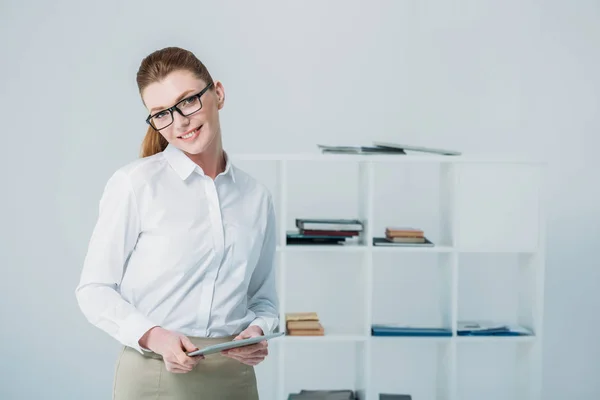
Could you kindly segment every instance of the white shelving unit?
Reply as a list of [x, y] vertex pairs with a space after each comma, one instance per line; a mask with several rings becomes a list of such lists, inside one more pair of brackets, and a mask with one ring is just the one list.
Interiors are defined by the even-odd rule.
[[[285, 329], [285, 313], [300, 311], [317, 311], [325, 328], [325, 337], [285, 337], [272, 342], [270, 356], [258, 369], [261, 398], [283, 400], [291, 393], [304, 389], [354, 389], [362, 399], [377, 400], [379, 393], [403, 393], [412, 395], [413, 400], [437, 399], [454, 400], [510, 398], [531, 400], [540, 398], [541, 385], [545, 234], [543, 199], [544, 164], [540, 162], [458, 156], [412, 155], [395, 156], [377, 155], [270, 155], [231, 155], [237, 165], [271, 187], [277, 206], [279, 239], [277, 272], [280, 303], [281, 329]], [[364, 222], [364, 230], [355, 244], [339, 246], [286, 245], [286, 232], [294, 227], [294, 219], [307, 217], [358, 218]], [[456, 335], [458, 320], [486, 319], [523, 325], [535, 332], [532, 337], [464, 337]], [[387, 225], [415, 226], [423, 229], [436, 247], [379, 247], [371, 245], [373, 236], [382, 236]], [[447, 327], [452, 329], [453, 337], [371, 337], [372, 323], [395, 323]], [[330, 194], [324, 201], [317, 198], [322, 191]]]

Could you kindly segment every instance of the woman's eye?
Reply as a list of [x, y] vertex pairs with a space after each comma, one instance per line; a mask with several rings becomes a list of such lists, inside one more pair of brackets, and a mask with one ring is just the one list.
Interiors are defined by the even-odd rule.
[[167, 113], [165, 112], [161, 112], [157, 114], [156, 114], [154, 118], [155, 118], [159, 119], [164, 117]]

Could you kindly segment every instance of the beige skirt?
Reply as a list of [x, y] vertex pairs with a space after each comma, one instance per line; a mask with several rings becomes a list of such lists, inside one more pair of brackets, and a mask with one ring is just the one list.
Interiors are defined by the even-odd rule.
[[[129, 347], [124, 347], [117, 361], [114, 378], [113, 400], [134, 400], [141, 399], [164, 400], [258, 400], [257, 384], [254, 367], [243, 364], [236, 360], [217, 354], [212, 354], [201, 360], [193, 370], [187, 373], [174, 373], [167, 371], [161, 356], [155, 353], [141, 354], [137, 351]], [[193, 344], [199, 348], [231, 340], [234, 336], [221, 338], [201, 338], [189, 337]]]

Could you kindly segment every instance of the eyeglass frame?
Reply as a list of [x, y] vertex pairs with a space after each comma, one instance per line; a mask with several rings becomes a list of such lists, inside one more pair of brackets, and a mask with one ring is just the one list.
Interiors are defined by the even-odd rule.
[[[203, 107], [201, 96], [209, 90], [213, 86], [213, 82], [211, 82], [203, 89], [199, 92], [193, 95], [185, 97], [185, 98], [179, 101], [174, 105], [168, 108], [158, 111], [152, 115], [148, 115], [145, 121], [149, 125], [154, 129], [158, 131], [162, 130], [172, 125], [174, 121], [174, 117], [173, 112], [176, 111], [181, 115], [185, 117], [193, 114], [201, 110]], [[200, 104], [200, 108], [189, 114], [184, 114], [178, 107], [179, 104], [194, 97], [197, 97]], [[151, 123], [151, 119], [157, 115], [166, 111], [170, 112], [171, 119], [171, 123], [159, 129], [158, 129]]]

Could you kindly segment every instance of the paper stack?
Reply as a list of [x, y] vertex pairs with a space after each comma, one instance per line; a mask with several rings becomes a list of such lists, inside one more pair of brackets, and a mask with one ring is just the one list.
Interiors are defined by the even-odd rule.
[[295, 313], [286, 313], [286, 321], [287, 335], [294, 336], [324, 336], [324, 329], [320, 322], [316, 312], [297, 312]]

